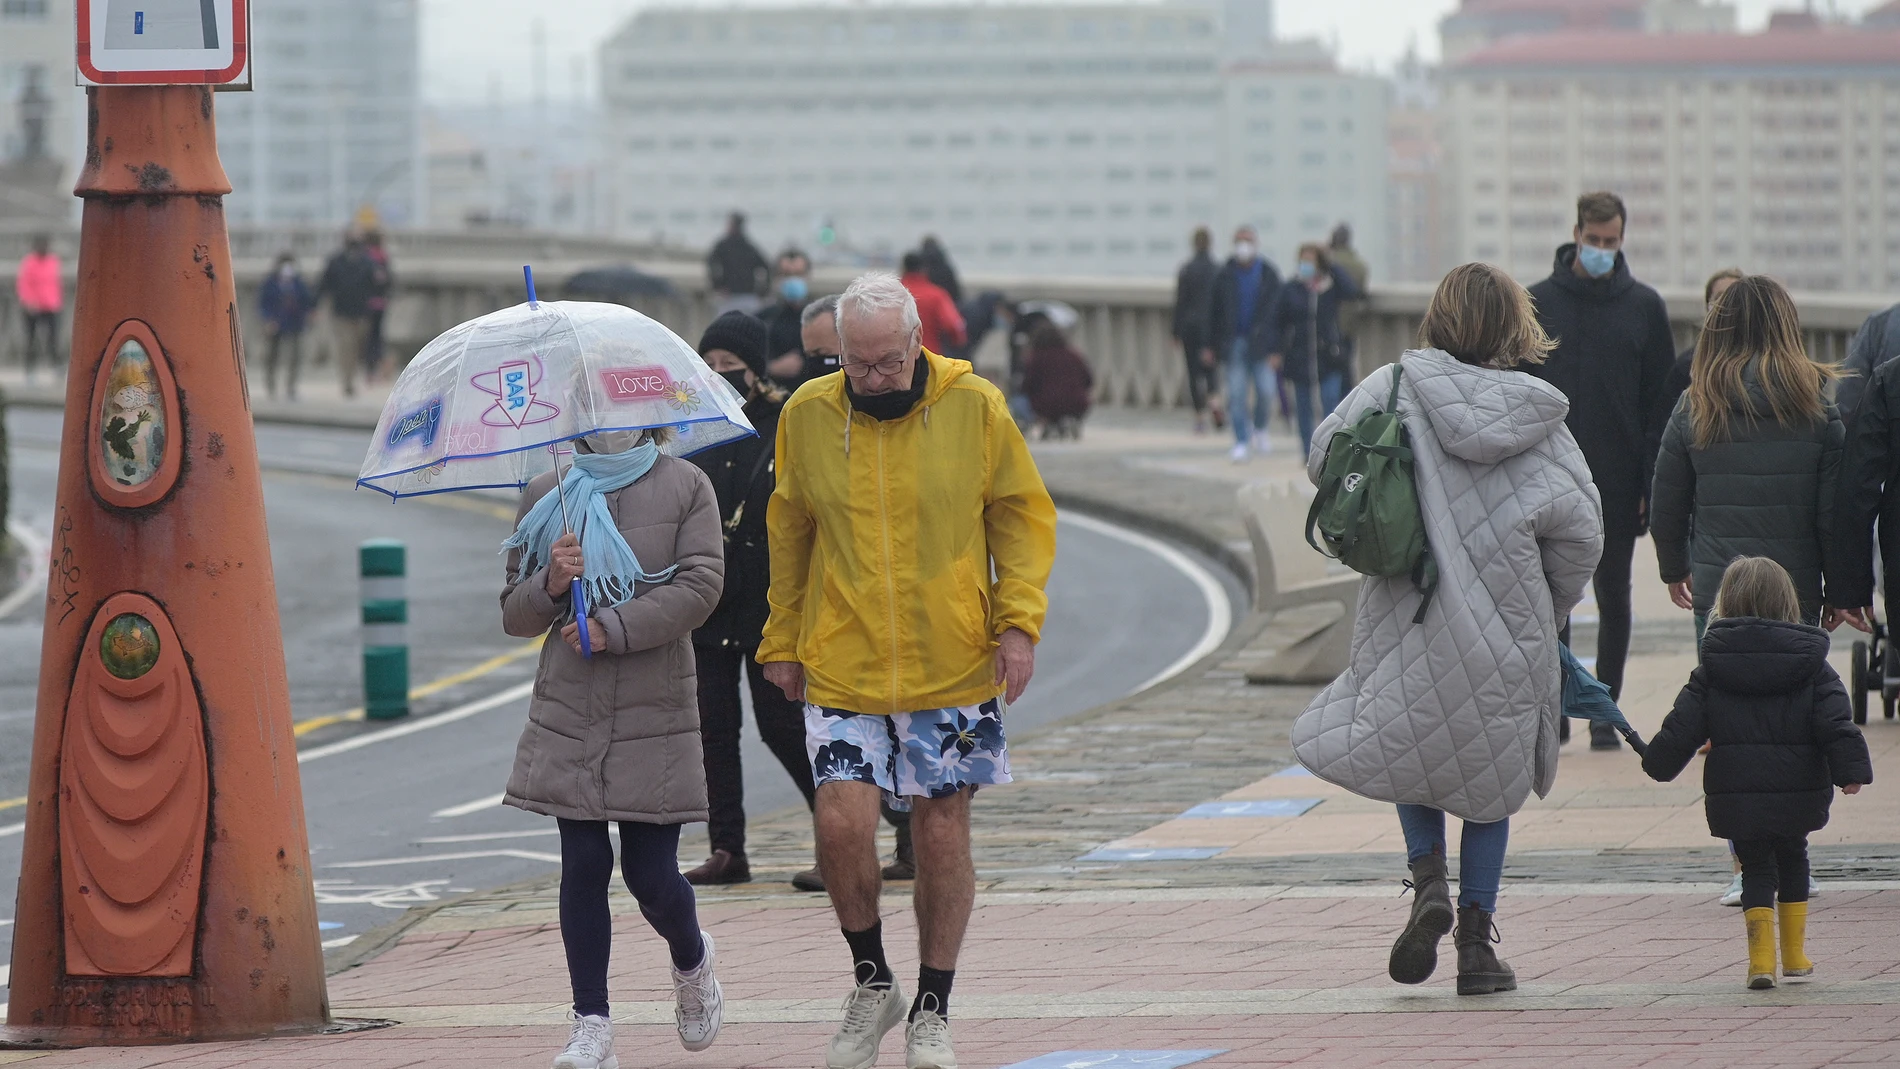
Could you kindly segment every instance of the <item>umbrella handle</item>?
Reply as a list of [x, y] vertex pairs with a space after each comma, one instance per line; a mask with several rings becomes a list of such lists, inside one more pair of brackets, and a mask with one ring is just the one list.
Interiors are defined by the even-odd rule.
[[1648, 745], [1629, 724], [1625, 723], [1616, 725], [1618, 731], [1630, 746], [1632, 750], [1639, 758], [1646, 756]]
[[571, 603], [574, 609], [580, 651], [584, 659], [592, 659], [593, 653], [584, 581], [578, 577], [571, 579], [570, 587]]

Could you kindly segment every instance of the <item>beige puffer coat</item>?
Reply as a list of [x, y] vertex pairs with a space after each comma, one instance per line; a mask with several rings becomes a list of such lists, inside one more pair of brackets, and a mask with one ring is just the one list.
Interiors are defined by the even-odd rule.
[[[712, 487], [703, 472], [688, 462], [663, 455], [644, 477], [605, 498], [621, 532], [644, 568], [655, 573], [675, 564], [679, 568], [665, 584], [638, 584], [633, 600], [591, 613], [605, 634], [606, 650], [585, 661], [557, 633], [568, 622], [569, 598], [548, 595], [545, 567], [504, 589], [501, 596], [504, 630], [517, 638], [546, 634], [529, 713], [503, 800], [531, 812], [569, 819], [675, 824], [706, 820], [707, 808], [691, 633], [711, 614], [721, 595], [724, 567], [720, 521]], [[552, 472], [528, 484], [516, 520], [555, 486]], [[510, 550], [506, 575], [513, 578], [521, 552]]]

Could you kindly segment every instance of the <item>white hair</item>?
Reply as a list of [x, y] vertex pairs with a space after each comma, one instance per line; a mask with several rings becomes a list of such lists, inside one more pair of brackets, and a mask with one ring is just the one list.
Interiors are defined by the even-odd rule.
[[896, 309], [902, 309], [906, 333], [920, 327], [920, 317], [914, 297], [902, 284], [897, 275], [887, 272], [869, 272], [853, 280], [838, 299], [836, 318], [841, 342], [847, 312], [858, 313]]

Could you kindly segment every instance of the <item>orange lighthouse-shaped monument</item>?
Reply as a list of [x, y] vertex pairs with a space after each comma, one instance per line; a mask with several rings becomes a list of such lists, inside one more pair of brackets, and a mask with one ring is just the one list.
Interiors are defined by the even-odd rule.
[[82, 242], [7, 1019], [0, 1040], [62, 1044], [149, 1042], [261, 1035], [321, 1028], [329, 1019], [282, 645], [222, 198], [230, 189], [216, 154], [212, 91], [202, 85], [91, 88], [86, 164], [76, 192], [84, 199]]

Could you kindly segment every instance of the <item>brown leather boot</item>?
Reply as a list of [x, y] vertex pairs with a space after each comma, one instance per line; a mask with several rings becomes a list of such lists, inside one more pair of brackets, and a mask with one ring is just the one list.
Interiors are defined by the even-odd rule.
[[1393, 945], [1389, 960], [1388, 973], [1394, 981], [1407, 984], [1424, 983], [1435, 971], [1438, 944], [1453, 928], [1454, 914], [1448, 890], [1446, 859], [1442, 853], [1434, 853], [1410, 863], [1412, 878], [1409, 884], [1415, 895], [1408, 924]]
[[716, 849], [709, 858], [700, 865], [684, 873], [689, 883], [696, 885], [711, 885], [745, 883], [751, 880], [748, 861], [744, 855], [736, 855], [724, 849]]
[[1496, 993], [1515, 990], [1517, 986], [1515, 974], [1509, 965], [1499, 959], [1492, 948], [1493, 943], [1499, 941], [1492, 914], [1474, 906], [1465, 906], [1458, 909], [1455, 942], [1458, 960], [1457, 990], [1460, 995]]

